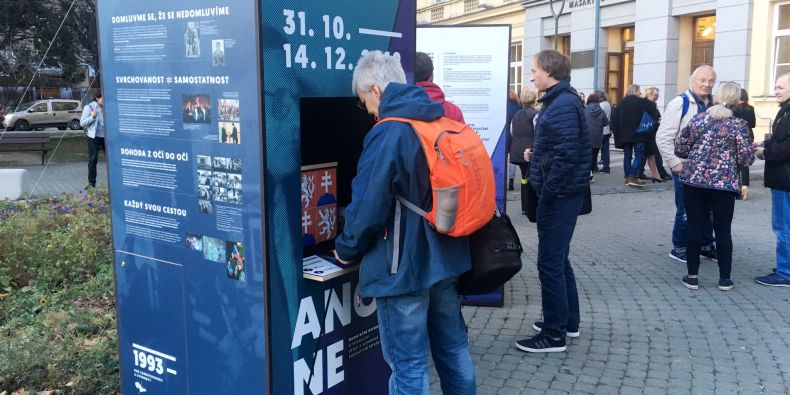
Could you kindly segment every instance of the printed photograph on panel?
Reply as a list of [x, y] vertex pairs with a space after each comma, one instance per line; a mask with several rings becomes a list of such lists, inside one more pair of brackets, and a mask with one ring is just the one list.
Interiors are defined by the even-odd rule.
[[218, 106], [219, 120], [223, 122], [236, 122], [240, 121], [239, 110], [239, 99], [219, 99]]
[[225, 44], [224, 40], [212, 40], [212, 63], [214, 67], [220, 67], [225, 65]]
[[[190, 21], [186, 23], [184, 35], [185, 55], [188, 58], [195, 58], [200, 57], [200, 28], [198, 22], [194, 21]], [[223, 48], [224, 51], [224, 45]]]
[[242, 243], [229, 241], [226, 246], [227, 262], [226, 274], [228, 278], [241, 281], [245, 281], [245, 277], [244, 270], [245, 266], [244, 247]]
[[187, 124], [202, 124], [211, 123], [211, 105], [210, 96], [207, 94], [184, 94], [182, 97], [183, 122]]
[[234, 144], [240, 144], [240, 127], [238, 123], [228, 122], [219, 122], [219, 140], [221, 143]]
[[222, 263], [226, 263], [226, 241], [206, 236], [203, 237], [204, 258], [207, 260]]

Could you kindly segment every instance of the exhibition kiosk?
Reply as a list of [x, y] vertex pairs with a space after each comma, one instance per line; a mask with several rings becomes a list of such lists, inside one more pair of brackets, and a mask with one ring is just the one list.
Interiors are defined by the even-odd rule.
[[350, 200], [350, 186], [365, 133], [374, 125], [371, 117], [359, 108], [350, 87], [354, 64], [365, 51], [380, 50], [399, 57], [411, 82], [415, 48], [415, 0], [337, 1], [330, 2], [249, 0], [137, 1], [103, 0], [98, 3], [102, 84], [105, 102], [122, 388], [124, 394], [385, 394], [389, 369], [381, 357], [374, 300], [359, 298], [357, 267], [336, 267], [329, 258], [343, 210]]

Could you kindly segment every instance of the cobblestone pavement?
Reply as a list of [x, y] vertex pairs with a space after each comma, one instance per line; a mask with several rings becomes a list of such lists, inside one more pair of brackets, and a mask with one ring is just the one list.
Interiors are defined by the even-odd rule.
[[[757, 163], [753, 172], [752, 194], [748, 200], [737, 202], [733, 228], [734, 256], [733, 271], [734, 289], [725, 293], [717, 290], [718, 270], [715, 262], [702, 258], [699, 291], [687, 290], [679, 281], [686, 272], [685, 265], [668, 258], [674, 211], [674, 194], [670, 183], [655, 184], [638, 193], [622, 185], [621, 169], [609, 175], [597, 175], [593, 190], [593, 213], [579, 218], [571, 249], [571, 259], [577, 278], [581, 308], [580, 338], [569, 340], [567, 353], [527, 354], [513, 347], [516, 340], [534, 335], [531, 322], [541, 319], [541, 297], [536, 265], [537, 247], [536, 228], [520, 212], [516, 193], [509, 193], [509, 211], [525, 247], [524, 268], [506, 287], [504, 308], [464, 307], [463, 312], [469, 327], [470, 344], [477, 373], [478, 393], [483, 394], [735, 394], [788, 394], [790, 388], [790, 289], [759, 286], [751, 278], [768, 273], [774, 264], [774, 239], [770, 227], [770, 191], [761, 186], [762, 163]], [[437, 376], [432, 372], [432, 393], [440, 393]]]

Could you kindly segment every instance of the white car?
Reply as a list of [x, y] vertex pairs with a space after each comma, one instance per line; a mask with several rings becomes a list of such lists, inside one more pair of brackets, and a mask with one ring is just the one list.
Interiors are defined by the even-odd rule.
[[81, 129], [80, 120], [82, 109], [81, 103], [77, 100], [55, 99], [41, 100], [24, 104], [19, 107], [19, 111], [7, 113], [3, 118], [2, 127], [8, 130], [26, 131], [32, 129], [42, 130], [48, 127], [56, 127], [61, 130], [65, 130], [68, 128], [75, 130]]

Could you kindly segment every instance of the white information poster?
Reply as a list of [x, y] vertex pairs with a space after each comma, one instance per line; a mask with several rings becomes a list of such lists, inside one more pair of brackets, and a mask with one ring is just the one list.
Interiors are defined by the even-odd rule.
[[[509, 80], [510, 25], [481, 26], [434, 26], [417, 28], [416, 51], [427, 53], [432, 58], [434, 67], [433, 80], [445, 93], [445, 98], [458, 106], [463, 113], [465, 122], [479, 134], [491, 158], [496, 184], [496, 198], [499, 209], [505, 212], [505, 185], [507, 166], [506, 135], [505, 131]], [[504, 288], [485, 295], [467, 296], [463, 302], [467, 305], [503, 306]]]
[[505, 141], [501, 139], [506, 120], [506, 113], [509, 66], [510, 26], [442, 26], [417, 28], [417, 51], [426, 53], [433, 59], [434, 69], [434, 77], [433, 82], [443, 89], [446, 99], [459, 106], [468, 125], [478, 132], [493, 160], [495, 151], [501, 140], [503, 154]]

